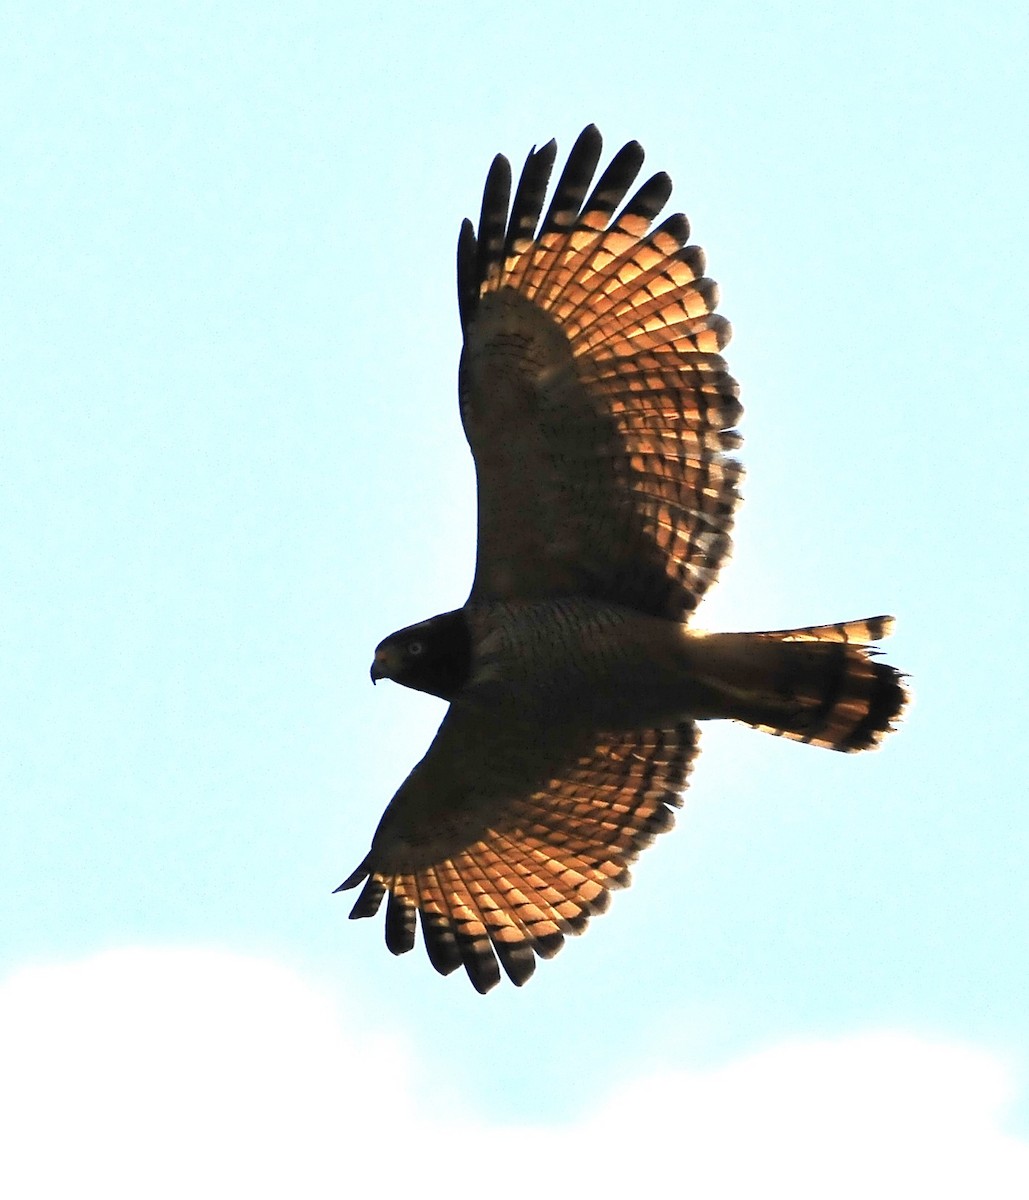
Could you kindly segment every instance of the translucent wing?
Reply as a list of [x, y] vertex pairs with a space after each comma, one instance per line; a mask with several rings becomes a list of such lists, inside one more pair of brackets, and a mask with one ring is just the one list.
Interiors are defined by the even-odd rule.
[[611, 734], [547, 727], [538, 713], [501, 711], [463, 699], [453, 704], [428, 752], [401, 787], [381, 820], [369, 854], [339, 890], [365, 883], [350, 916], [372, 917], [386, 896], [386, 944], [395, 955], [412, 949], [418, 919], [431, 964], [444, 975], [463, 965], [476, 990], [486, 992], [500, 980], [500, 967], [519, 986], [534, 972], [536, 957], [552, 958], [568, 935], [581, 932], [592, 914], [607, 908], [610, 890], [629, 883], [629, 865], [655, 835], [669, 828], [696, 749], [696, 727], [686, 722], [672, 728]]
[[635, 141], [621, 148], [585, 200], [601, 154], [601, 136], [592, 125], [577, 139], [542, 223], [538, 220], [555, 154], [554, 142], [529, 155], [509, 210], [511, 171], [506, 159], [498, 155], [487, 179], [478, 233], [465, 221], [458, 247], [459, 302], [465, 338], [461, 371], [462, 419], [476, 464], [478, 487], [478, 550], [472, 599], [538, 598], [571, 591], [676, 619], [690, 614], [728, 554], [740, 467], [725, 451], [738, 444], [739, 392], [719, 353], [729, 338], [729, 324], [714, 312], [717, 286], [704, 276], [704, 254], [688, 241], [688, 221], [679, 213], [650, 228], [672, 189], [667, 175], [656, 174], [624, 202], [643, 162], [643, 151]]

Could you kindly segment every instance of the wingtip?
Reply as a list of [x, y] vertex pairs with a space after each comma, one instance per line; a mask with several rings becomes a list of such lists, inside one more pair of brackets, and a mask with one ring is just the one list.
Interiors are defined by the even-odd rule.
[[368, 877], [369, 871], [367, 863], [367, 859], [364, 859], [359, 865], [337, 888], [333, 889], [332, 894], [336, 894], [344, 891], [351, 890]]

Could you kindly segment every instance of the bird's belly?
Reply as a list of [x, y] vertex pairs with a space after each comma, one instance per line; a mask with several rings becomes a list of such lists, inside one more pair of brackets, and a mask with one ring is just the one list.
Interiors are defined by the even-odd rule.
[[690, 715], [692, 706], [688, 651], [689, 637], [679, 623], [580, 598], [559, 598], [531, 603], [495, 604], [476, 621], [481, 632], [472, 685], [495, 687], [522, 698], [539, 711], [541, 720], [574, 721], [605, 729], [654, 727], [674, 723]]

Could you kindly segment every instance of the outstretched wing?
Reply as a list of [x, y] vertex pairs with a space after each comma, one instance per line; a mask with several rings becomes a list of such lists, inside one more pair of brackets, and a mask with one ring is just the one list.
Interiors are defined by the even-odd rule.
[[543, 221], [536, 229], [556, 151], [554, 142], [529, 154], [509, 211], [511, 168], [503, 155], [496, 158], [487, 179], [477, 237], [465, 220], [458, 246], [458, 289], [464, 341], [461, 369], [461, 415], [474, 458], [478, 484], [478, 549], [472, 599], [539, 598], [571, 591], [677, 620], [691, 613], [727, 555], [740, 466], [724, 452], [738, 444], [739, 392], [719, 353], [731, 335], [727, 320], [714, 314], [717, 286], [704, 276], [704, 253], [688, 243], [689, 223], [678, 213], [647, 232], [672, 191], [667, 174], [654, 175], [620, 208], [642, 165], [644, 151], [633, 141], [620, 149], [584, 202], [601, 154], [600, 133], [591, 125], [578, 137]]
[[612, 734], [548, 728], [537, 713], [510, 714], [463, 698], [452, 705], [429, 751], [400, 788], [380, 822], [368, 856], [338, 891], [366, 882], [350, 915], [354, 918], [373, 916], [388, 893], [384, 935], [389, 949], [397, 955], [413, 948], [417, 917], [431, 964], [444, 975], [463, 965], [475, 988], [484, 994], [500, 980], [499, 964], [513, 982], [521, 986], [534, 972], [536, 957], [552, 958], [568, 935], [582, 932], [591, 914], [606, 909], [610, 890], [629, 883], [629, 865], [655, 835], [669, 828], [696, 749], [696, 727], [687, 721], [672, 728]]

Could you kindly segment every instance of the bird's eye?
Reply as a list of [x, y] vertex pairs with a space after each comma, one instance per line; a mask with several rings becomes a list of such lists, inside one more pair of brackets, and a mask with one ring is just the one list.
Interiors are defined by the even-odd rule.
[[410, 657], [415, 657], [419, 656], [423, 653], [425, 648], [423, 643], [420, 641], [413, 641], [408, 644], [407, 650]]

